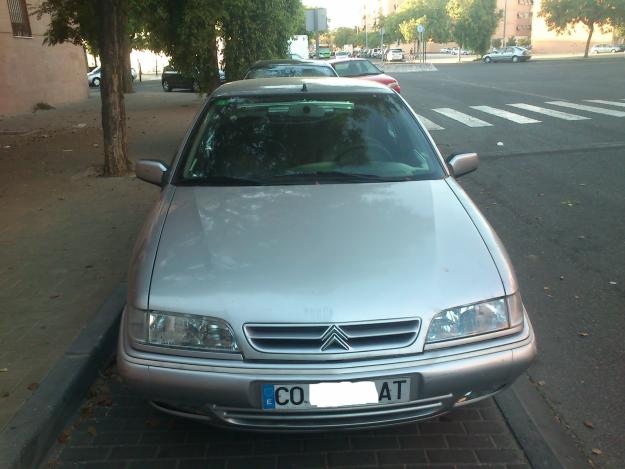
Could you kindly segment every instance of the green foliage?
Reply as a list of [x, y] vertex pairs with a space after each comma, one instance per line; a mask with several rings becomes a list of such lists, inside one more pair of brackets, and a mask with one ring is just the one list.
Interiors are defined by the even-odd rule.
[[86, 43], [89, 50], [97, 55], [97, 26], [95, 8], [96, 0], [46, 0], [33, 12], [39, 21], [43, 15], [50, 15], [50, 21], [49, 26], [44, 35], [44, 44], [53, 45], [69, 42], [78, 45], [82, 45]]
[[301, 0], [224, 0], [224, 13], [220, 21], [221, 33], [225, 43], [224, 51], [225, 73], [229, 80], [242, 78], [244, 71], [254, 62], [261, 59], [284, 58], [288, 51], [288, 39], [298, 31], [304, 12]]
[[[408, 42], [415, 40], [405, 36], [404, 32], [410, 36], [410, 29], [407, 24], [422, 24], [425, 28], [425, 38], [431, 41], [440, 43], [447, 42], [451, 39], [450, 30], [450, 19], [446, 9], [447, 0], [409, 0], [403, 4], [399, 11], [386, 17], [382, 18], [381, 23], [385, 28], [387, 34], [390, 33], [394, 38]], [[404, 24], [403, 31], [401, 25]]]
[[511, 36], [507, 39], [506, 43], [508, 46], [512, 46], [517, 45], [517, 40], [515, 36]]
[[423, 24], [424, 19], [423, 18], [411, 18], [402, 22], [399, 26], [400, 31], [402, 36], [406, 42], [413, 42], [417, 40], [419, 36], [417, 29], [417, 25]]
[[358, 39], [358, 33], [356, 28], [341, 27], [336, 29], [333, 33], [333, 44], [340, 48], [347, 44], [353, 44], [357, 43]]
[[544, 18], [549, 28], [557, 32], [561, 33], [565, 32], [576, 24], [580, 22], [589, 28], [594, 25], [601, 27], [614, 26], [625, 20], [625, 2], [621, 0], [543, 0], [539, 14]]
[[494, 38], [496, 39], [492, 39], [491, 44], [492, 47], [494, 48], [498, 48], [502, 47], [502, 42], [501, 38]]
[[517, 39], [517, 44], [518, 46], [527, 48], [528, 47], [531, 45], [531, 39], [528, 37], [522, 37]]
[[452, 33], [454, 39], [458, 44], [460, 48], [466, 48], [474, 50], [477, 54], [482, 55], [488, 50], [492, 36], [497, 26], [499, 19], [499, 15], [496, 9], [496, 0], [450, 0], [447, 6], [447, 10], [451, 21]]
[[544, 18], [549, 29], [561, 33], [566, 32], [576, 24], [582, 22], [587, 28], [589, 33], [586, 46], [585, 55], [587, 57], [591, 38], [595, 27], [598, 27], [603, 30], [610, 26], [616, 26], [625, 23], [625, 0], [543, 0], [539, 14]]

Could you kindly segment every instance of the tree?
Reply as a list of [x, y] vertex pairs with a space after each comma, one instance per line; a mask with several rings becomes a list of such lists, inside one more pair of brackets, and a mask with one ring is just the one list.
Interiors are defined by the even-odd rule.
[[418, 19], [412, 18], [406, 20], [399, 25], [400, 32], [406, 42], [413, 42], [413, 50], [416, 55], [418, 49], [417, 42], [419, 38], [419, 34], [417, 30], [417, 26], [423, 24], [424, 19], [423, 17]]
[[224, 42], [224, 51], [225, 73], [229, 80], [242, 78], [245, 70], [254, 62], [261, 59], [283, 58], [287, 55], [289, 38], [297, 32], [300, 26], [304, 12], [301, 0], [224, 0], [224, 13], [220, 23], [221, 31]]
[[44, 44], [53, 45], [65, 42], [71, 42], [78, 45], [90, 44], [91, 48], [98, 51], [101, 59], [102, 77], [101, 85], [102, 119], [104, 159], [103, 174], [107, 176], [117, 176], [125, 174], [133, 168], [127, 154], [126, 127], [126, 118], [123, 92], [124, 88], [124, 49], [123, 44], [128, 34], [128, 0], [45, 0], [35, 12], [39, 19], [45, 14], [50, 15], [50, 22], [44, 37]]
[[588, 57], [591, 39], [596, 27], [602, 31], [611, 26], [617, 26], [625, 21], [625, 0], [543, 0], [539, 15], [543, 17], [549, 29], [561, 34], [567, 31], [578, 23], [582, 23], [588, 29], [588, 34], [585, 48], [584, 57]]
[[401, 6], [399, 11], [381, 19], [381, 23], [385, 28], [386, 35], [390, 33], [392, 37], [409, 42], [414, 39], [405, 36], [404, 32], [410, 36], [408, 24], [422, 24], [425, 28], [425, 40], [441, 43], [447, 42], [451, 39], [450, 30], [450, 19], [446, 8], [447, 0], [409, 0]]
[[[499, 19], [499, 15], [496, 9], [496, 0], [450, 0], [447, 6], [447, 10], [450, 18], [452, 36], [457, 43], [460, 49], [467, 48], [472, 49], [477, 55], [483, 55], [489, 48], [492, 35], [496, 29]], [[458, 55], [458, 61], [461, 61], [461, 52]]]
[[354, 44], [357, 42], [357, 38], [358, 34], [356, 28], [340, 27], [335, 30], [333, 34], [334, 38], [333, 42], [337, 47], [341, 48], [347, 44]]

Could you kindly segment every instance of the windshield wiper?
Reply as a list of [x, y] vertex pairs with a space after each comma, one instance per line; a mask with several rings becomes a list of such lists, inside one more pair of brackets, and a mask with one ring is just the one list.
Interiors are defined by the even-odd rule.
[[383, 181], [404, 180], [401, 178], [391, 178], [379, 176], [372, 174], [334, 171], [318, 171], [316, 172], [300, 172], [280, 174], [272, 177], [271, 180], [282, 181], [286, 181], [290, 180], [298, 181], [302, 179], [310, 179], [318, 181], [328, 181], [332, 182], [341, 181], [362, 182]]
[[253, 179], [227, 176], [204, 176], [202, 177], [191, 178], [179, 181], [175, 184], [183, 186], [256, 186], [264, 185], [263, 181]]

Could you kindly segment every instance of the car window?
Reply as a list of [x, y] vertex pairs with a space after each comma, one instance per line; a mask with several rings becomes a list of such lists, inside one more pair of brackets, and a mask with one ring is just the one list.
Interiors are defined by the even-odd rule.
[[336, 76], [332, 68], [328, 66], [309, 64], [310, 65], [302, 64], [280, 64], [278, 65], [271, 65], [255, 68], [249, 71], [245, 78], [248, 79], [264, 78], [287, 77], [331, 77]]
[[236, 178], [261, 184], [310, 184], [323, 183], [329, 177], [328, 181], [334, 183], [354, 182], [354, 175], [368, 177], [359, 182], [398, 180], [434, 179], [444, 177], [444, 171], [428, 139], [407, 107], [396, 94], [378, 94], [280, 96], [248, 98], [238, 97], [218, 98], [209, 103], [175, 178], [175, 184], [200, 184]]
[[351, 61], [337, 62], [333, 64], [333, 66], [340, 77], [350, 77], [372, 75], [377, 75], [383, 72], [370, 62], [366, 60], [353, 60]]
[[394, 49], [390, 49], [391, 52], [403, 52], [403, 50], [398, 48]]

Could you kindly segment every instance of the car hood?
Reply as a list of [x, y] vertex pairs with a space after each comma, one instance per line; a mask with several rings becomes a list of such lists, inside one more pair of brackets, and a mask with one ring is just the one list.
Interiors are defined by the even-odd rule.
[[379, 74], [377, 75], [370, 75], [354, 77], [355, 78], [373, 81], [386, 85], [390, 84], [391, 83], [396, 83], [397, 81], [396, 79], [388, 75], [384, 74]]
[[222, 317], [238, 329], [247, 322], [342, 322], [419, 316], [425, 319], [442, 309], [505, 295], [502, 283], [494, 263], [480, 235], [464, 208], [444, 180], [410, 182], [256, 187], [177, 187], [162, 232], [154, 266], [149, 299], [149, 309]]

